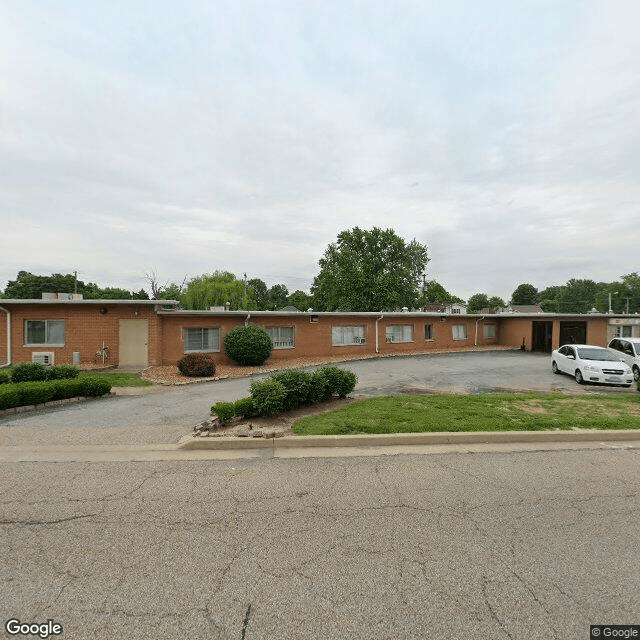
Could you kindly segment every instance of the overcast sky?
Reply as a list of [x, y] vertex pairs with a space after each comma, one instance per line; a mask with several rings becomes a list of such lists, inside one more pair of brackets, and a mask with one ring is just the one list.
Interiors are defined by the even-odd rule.
[[635, 0], [447, 0], [384, 1], [316, 0], [108, 0], [1, 0], [0, 13], [0, 289], [22, 269], [43, 275], [78, 271], [78, 279], [137, 290], [146, 286], [145, 272], [155, 271], [161, 280], [177, 281], [218, 269], [287, 285], [290, 291], [309, 288], [326, 247], [345, 228], [381, 226], [429, 246], [428, 276], [464, 299], [479, 291], [507, 299], [519, 283], [529, 282], [541, 289], [577, 277], [609, 282], [639, 270], [640, 203], [640, 3]]

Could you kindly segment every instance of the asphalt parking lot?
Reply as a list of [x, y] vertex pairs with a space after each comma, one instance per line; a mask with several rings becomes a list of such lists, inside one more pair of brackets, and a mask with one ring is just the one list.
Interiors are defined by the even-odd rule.
[[[224, 400], [231, 401], [247, 395], [254, 376], [178, 387], [154, 386], [138, 396], [119, 396], [48, 410], [0, 418], [0, 446], [22, 445], [29, 443], [56, 445], [124, 445], [162, 444], [175, 443], [197, 423], [208, 416], [212, 403]], [[353, 395], [364, 397], [399, 394], [464, 393], [483, 393], [505, 391], [559, 391], [567, 393], [637, 393], [636, 388], [608, 387], [597, 385], [578, 385], [572, 377], [552, 374], [549, 355], [514, 351], [497, 351], [438, 354], [422, 356], [382, 358], [345, 362], [341, 366], [358, 374], [358, 383]]]

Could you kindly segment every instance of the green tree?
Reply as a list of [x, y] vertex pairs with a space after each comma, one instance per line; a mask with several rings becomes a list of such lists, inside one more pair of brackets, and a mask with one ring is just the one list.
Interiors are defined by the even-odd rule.
[[274, 284], [268, 291], [268, 301], [267, 305], [269, 310], [275, 310], [280, 309], [286, 306], [288, 302], [288, 298], [289, 294], [288, 289], [284, 284]]
[[526, 284], [520, 284], [514, 291], [512, 295], [511, 302], [512, 305], [531, 305], [538, 304], [539, 300], [537, 288], [530, 284], [524, 283]]
[[484, 308], [489, 307], [489, 300], [487, 294], [482, 293], [478, 293], [471, 296], [468, 301], [467, 306], [467, 313], [476, 313], [480, 312]]
[[237, 279], [233, 273], [222, 271], [216, 271], [211, 274], [204, 274], [190, 280], [187, 284], [181, 301], [184, 308], [192, 310], [205, 310], [212, 306], [223, 306], [229, 303], [231, 310], [246, 309], [255, 309], [255, 301], [252, 295], [252, 291], [243, 280]]
[[506, 307], [505, 301], [501, 298], [497, 296], [493, 296], [489, 298], [488, 303], [488, 307], [491, 308], [496, 309], [500, 309]]
[[598, 290], [598, 286], [593, 280], [579, 279], [570, 279], [563, 287], [560, 309], [560, 313], [586, 313], [596, 306], [596, 294]]
[[314, 300], [313, 309], [328, 311], [374, 311], [387, 310], [399, 307], [413, 307], [421, 302], [418, 286], [428, 262], [427, 247], [414, 240], [408, 243], [391, 229], [383, 230], [376, 227], [367, 231], [356, 227], [338, 234], [336, 242], [329, 245], [323, 257], [319, 260], [320, 272], [315, 278], [311, 291]]
[[255, 278], [248, 281], [247, 284], [252, 290], [252, 296], [255, 302], [257, 310], [267, 310], [268, 306], [268, 289], [266, 283], [262, 280], [258, 278]]
[[293, 306], [302, 311], [306, 311], [307, 309], [312, 308], [313, 302], [312, 297], [308, 294], [301, 290], [297, 290], [288, 296], [287, 304]]
[[543, 310], [543, 311], [551, 313], [559, 313], [561, 309], [563, 296], [565, 288], [562, 286], [550, 286], [539, 292], [539, 303]]
[[436, 280], [426, 281], [424, 293], [424, 301], [427, 302], [434, 303], [441, 302], [446, 304], [453, 302], [451, 294], [440, 284]]

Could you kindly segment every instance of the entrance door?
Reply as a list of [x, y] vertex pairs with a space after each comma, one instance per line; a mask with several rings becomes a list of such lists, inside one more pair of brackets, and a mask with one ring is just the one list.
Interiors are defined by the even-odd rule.
[[553, 322], [549, 321], [533, 321], [532, 347], [532, 351], [545, 352], [551, 353], [552, 349], [552, 336]]
[[121, 319], [119, 327], [119, 367], [134, 367], [144, 368], [148, 366], [148, 319]]
[[560, 321], [560, 332], [559, 336], [560, 340], [560, 346], [568, 344], [586, 344], [587, 328], [587, 323], [583, 321]]

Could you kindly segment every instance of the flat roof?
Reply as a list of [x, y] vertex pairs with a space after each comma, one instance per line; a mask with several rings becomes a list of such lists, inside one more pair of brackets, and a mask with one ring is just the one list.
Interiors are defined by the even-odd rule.
[[177, 306], [179, 301], [173, 300], [152, 300], [140, 299], [142, 300], [132, 299], [117, 300], [109, 299], [79, 299], [75, 300], [63, 299], [4, 299], [0, 298], [0, 306], [7, 304], [25, 304], [48, 305], [55, 304], [68, 305], [99, 304], [104, 305], [125, 304], [148, 305], [168, 305]]

